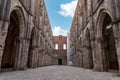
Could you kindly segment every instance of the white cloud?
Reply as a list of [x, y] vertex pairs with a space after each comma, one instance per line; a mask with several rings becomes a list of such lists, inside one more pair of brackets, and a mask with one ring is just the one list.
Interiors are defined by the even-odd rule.
[[60, 35], [67, 36], [67, 30], [60, 29], [62, 28], [58, 26], [55, 26], [53, 29], [53, 36], [59, 36]]
[[63, 4], [60, 5], [61, 10], [57, 12], [60, 14], [66, 17], [73, 17], [74, 16], [75, 8], [76, 10], [77, 1], [79, 0], [72, 0], [71, 2]]

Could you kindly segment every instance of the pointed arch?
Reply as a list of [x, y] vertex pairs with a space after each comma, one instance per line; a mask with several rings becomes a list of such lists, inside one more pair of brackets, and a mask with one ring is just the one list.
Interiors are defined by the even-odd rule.
[[23, 67], [21, 67], [22, 63], [21, 61], [22, 57], [21, 55], [23, 54], [22, 51], [22, 40], [24, 36], [24, 29], [23, 29], [25, 25], [24, 14], [22, 13], [22, 9], [19, 7], [14, 7], [14, 9], [10, 12], [9, 19], [10, 23], [6, 29], [7, 29], [7, 34], [5, 42], [5, 45], [2, 58], [2, 66], [1, 64], [2, 69], [10, 68], [13, 69], [18, 69], [22, 68], [23, 70]]
[[[31, 32], [31, 38], [30, 39], [29, 53], [28, 53], [28, 63], [27, 63], [27, 66], [28, 68], [38, 67], [36, 66], [38, 64], [36, 62], [37, 59], [36, 59], [37, 57], [35, 57], [36, 56], [37, 52], [36, 52], [36, 47], [37, 47], [37, 31], [35, 27], [33, 27]], [[36, 64], [36, 65], [35, 64]]]
[[106, 10], [102, 10], [99, 15], [97, 23], [97, 46], [99, 46], [97, 50], [100, 50], [96, 52], [100, 52], [97, 54], [102, 58], [99, 58], [100, 61], [98, 62], [101, 62], [102, 66], [101, 65], [101, 70], [106, 70], [113, 69], [118, 70], [119, 64], [118, 66], [118, 62], [116, 48], [114, 34], [112, 22], [113, 21], [111, 16], [109, 12]]

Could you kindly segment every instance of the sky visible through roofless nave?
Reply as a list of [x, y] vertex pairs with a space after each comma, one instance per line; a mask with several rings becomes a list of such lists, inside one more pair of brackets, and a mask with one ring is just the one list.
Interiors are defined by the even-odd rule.
[[45, 0], [45, 2], [47, 10], [51, 25], [54, 37], [55, 36], [62, 35], [66, 36], [68, 31], [69, 31], [69, 30], [71, 26], [72, 21], [76, 7], [77, 3], [78, 0]]

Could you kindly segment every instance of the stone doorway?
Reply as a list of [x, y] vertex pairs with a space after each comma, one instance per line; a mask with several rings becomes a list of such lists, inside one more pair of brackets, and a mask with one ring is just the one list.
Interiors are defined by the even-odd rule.
[[103, 26], [102, 33], [103, 40], [102, 44], [104, 56], [103, 59], [104, 59], [103, 63], [104, 61], [104, 68], [107, 70], [111, 69], [114, 70], [119, 70], [118, 67], [118, 62], [116, 49], [114, 36], [112, 24], [111, 23], [112, 21], [109, 15], [107, 13], [103, 15], [105, 15], [103, 22]]
[[62, 65], [63, 63], [62, 64], [62, 59], [60, 59], [62, 58], [58, 59], [58, 65]]
[[13, 11], [10, 16], [10, 23], [8, 27], [7, 38], [6, 36], [4, 51], [3, 52], [2, 63], [1, 68], [4, 69], [9, 69], [7, 68], [12, 69], [13, 69], [15, 64], [15, 59], [17, 52], [18, 41], [19, 33], [19, 26], [20, 28], [19, 24], [20, 26], [18, 18], [16, 11]]

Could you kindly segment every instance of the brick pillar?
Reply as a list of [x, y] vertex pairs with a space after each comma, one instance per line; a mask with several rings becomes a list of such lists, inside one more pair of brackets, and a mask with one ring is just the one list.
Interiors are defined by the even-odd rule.
[[[5, 46], [5, 42], [7, 34], [7, 30], [9, 23], [1, 20], [0, 23], [0, 70], [1, 68], [2, 63], [3, 51]], [[2, 29], [1, 29], [1, 26], [6, 28]]]

